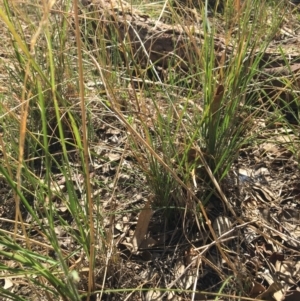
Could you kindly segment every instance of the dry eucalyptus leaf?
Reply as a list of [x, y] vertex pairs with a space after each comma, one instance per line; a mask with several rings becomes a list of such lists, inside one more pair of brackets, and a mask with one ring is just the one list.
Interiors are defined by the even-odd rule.
[[270, 172], [268, 168], [262, 167], [253, 172], [254, 177], [269, 176], [270, 174]]
[[145, 301], [158, 301], [163, 299], [161, 299], [162, 293], [160, 291], [151, 290], [147, 292], [145, 296]]
[[300, 265], [299, 263], [295, 264], [295, 262], [291, 261], [276, 261], [275, 266], [276, 271], [281, 280], [285, 282], [284, 283], [292, 285], [296, 285], [296, 281], [297, 283], [299, 279], [299, 271]]
[[265, 288], [263, 285], [255, 281], [252, 283], [252, 287], [249, 295], [250, 295], [251, 298], [256, 298], [260, 293], [261, 295], [263, 291], [264, 293], [266, 289]]
[[[273, 296], [274, 294], [282, 289], [282, 285], [276, 282], [273, 282], [266, 291], [265, 291], [261, 294], [257, 296], [257, 299], [269, 301], [274, 301]], [[281, 300], [275, 300], [278, 301], [283, 301]]]
[[154, 239], [152, 237], [148, 237], [143, 240], [142, 241], [139, 247], [141, 249], [151, 248], [152, 247], [158, 244], [158, 242]]
[[273, 298], [277, 301], [281, 301], [285, 299], [284, 297], [283, 290], [280, 290], [278, 291], [273, 294]]
[[[232, 224], [229, 218], [224, 216], [219, 216], [214, 220], [213, 225], [213, 229], [218, 237], [219, 237], [223, 234], [231, 230], [232, 228]], [[228, 237], [228, 235], [226, 235], [222, 238]]]
[[13, 286], [13, 282], [8, 278], [3, 279], [5, 280], [4, 286], [3, 287], [4, 289], [8, 289], [12, 287]]
[[106, 155], [111, 162], [120, 160], [121, 156], [120, 154], [116, 153], [110, 153]]
[[274, 279], [273, 275], [271, 275], [270, 271], [267, 269], [265, 269], [263, 273], [262, 272], [261, 277], [270, 285], [272, 285], [274, 283]]
[[181, 260], [177, 260], [174, 270], [175, 270], [175, 279], [178, 279], [177, 284], [183, 289], [190, 289], [196, 279], [196, 274], [193, 268], [191, 266], [186, 272], [186, 267], [182, 261]]
[[175, 301], [179, 301], [183, 300], [182, 297], [174, 294], [175, 295], [171, 295], [169, 292], [168, 299], [166, 300]]
[[266, 152], [271, 153], [276, 156], [277, 155], [279, 154], [279, 150], [276, 144], [268, 142], [261, 144], [261, 147], [265, 153]]
[[[275, 198], [276, 200], [276, 195], [270, 190], [265, 186], [258, 183], [256, 183], [252, 186], [254, 190], [261, 192], [262, 195], [264, 196], [265, 200], [264, 199], [260, 199], [264, 202], [265, 201], [272, 202]], [[259, 198], [260, 198], [259, 194], [255, 195]]]
[[151, 208], [150, 201], [149, 199], [140, 213], [138, 219], [137, 225], [132, 240], [133, 248], [133, 252], [137, 252], [143, 240], [144, 240], [148, 230], [149, 223], [153, 213], [153, 211]]
[[274, 252], [269, 258], [269, 262], [273, 264], [275, 267], [275, 265], [277, 261], [282, 262], [283, 262], [284, 258], [284, 255], [281, 253]]
[[174, 292], [172, 291], [168, 293], [167, 300], [170, 301], [175, 301], [176, 300], [176, 296]]

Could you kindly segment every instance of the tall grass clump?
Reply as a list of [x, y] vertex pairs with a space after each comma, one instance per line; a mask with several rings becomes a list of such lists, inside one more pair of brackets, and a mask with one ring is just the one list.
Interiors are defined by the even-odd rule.
[[[7, 30], [7, 35], [10, 39], [10, 64], [6, 66], [9, 77], [8, 91], [1, 105], [1, 122], [4, 126], [1, 142], [4, 155], [1, 165], [1, 172], [8, 185], [12, 188], [15, 207], [15, 217], [6, 223], [13, 224], [14, 228], [1, 229], [1, 251], [2, 263], [1, 267], [3, 279], [13, 279], [16, 285], [20, 282], [27, 285], [38, 300], [46, 296], [47, 300], [81, 300], [85, 296], [88, 301], [95, 288], [94, 266], [99, 254], [103, 254], [105, 244], [101, 222], [94, 226], [94, 210], [97, 200], [92, 201], [91, 183], [89, 177], [89, 147], [87, 143], [87, 125], [83, 87], [83, 75], [84, 69], [80, 46], [80, 34], [78, 25], [75, 29], [77, 40], [77, 49], [71, 39], [74, 32], [70, 16], [71, 6], [78, 4], [63, 0], [63, 5], [59, 6], [53, 1], [33, 1], [25, 5], [13, 3], [5, 0], [0, 9], [0, 22]], [[10, 289], [1, 286], [0, 295], [15, 300], [25, 300], [17, 293], [13, 294]], [[74, 158], [78, 158], [83, 181], [79, 182], [73, 167]], [[101, 217], [101, 211], [96, 214]]]
[[[113, 33], [114, 38], [118, 45], [112, 46], [121, 50], [124, 60], [124, 73], [120, 74], [118, 84], [111, 81], [111, 77], [106, 75], [106, 62], [94, 60], [103, 81], [110, 106], [127, 129], [132, 150], [138, 167], [143, 173], [152, 196], [152, 208], [163, 213], [166, 229], [173, 229], [183, 224], [183, 232], [188, 233], [196, 225], [207, 227], [202, 221], [206, 221], [214, 239], [216, 238], [209, 221], [204, 207], [217, 197], [223, 200], [227, 209], [234, 213], [222, 190], [222, 183], [243, 147], [254, 142], [261, 129], [256, 121], [262, 119], [269, 123], [275, 120], [269, 120], [269, 113], [258, 103], [262, 91], [256, 91], [255, 83], [266, 63], [263, 63], [264, 54], [280, 25], [280, 7], [274, 7], [273, 16], [268, 14], [269, 6], [258, 1], [246, 2], [238, 9], [236, 15], [232, 14], [233, 7], [224, 10], [224, 18], [223, 47], [218, 46], [218, 27], [208, 19], [208, 10], [203, 8], [201, 17], [202, 21], [202, 43], [199, 44], [194, 34], [197, 29], [186, 25], [183, 18], [171, 9], [173, 19], [182, 26], [187, 36], [186, 49], [186, 68], [178, 68], [180, 59], [170, 55], [169, 65], [166, 74], [162, 75], [155, 63], [151, 61], [151, 50], [140, 47], [149, 64], [143, 68], [142, 62], [139, 64], [136, 54], [131, 47], [131, 38], [120, 36], [117, 28]], [[243, 292], [244, 280], [219, 246], [217, 246], [222, 257], [224, 256], [234, 275], [236, 290]], [[116, 86], [127, 94], [128, 99], [124, 106], [120, 106], [120, 97]], [[265, 18], [272, 18], [271, 26], [265, 26]], [[222, 275], [221, 279], [226, 279], [226, 275]], [[261, 14], [254, 14], [258, 9]]]
[[[173, 19], [180, 22], [189, 38], [186, 47], [188, 62], [186, 71], [174, 77], [174, 69], [171, 58], [167, 84], [160, 76], [154, 64], [149, 67], [156, 76], [155, 89], [150, 79], [144, 80], [143, 90], [133, 93], [139, 113], [130, 116], [131, 123], [127, 122], [130, 112], [117, 111], [117, 113], [126, 124], [131, 134], [137, 161], [147, 179], [148, 183], [155, 195], [155, 206], [165, 206], [171, 208], [178, 208], [177, 212], [184, 212], [186, 208], [193, 209], [194, 205], [191, 195], [198, 196], [204, 204], [208, 203], [213, 193], [220, 197], [220, 187], [216, 188], [226, 176], [233, 162], [237, 159], [240, 149], [253, 141], [258, 133], [254, 122], [256, 118], [268, 118], [266, 112], [256, 102], [259, 97], [255, 90], [255, 80], [262, 67], [262, 57], [270, 42], [276, 33], [281, 21], [279, 14], [280, 7], [275, 7], [270, 17], [268, 4], [257, 1], [247, 2], [237, 9], [235, 15], [224, 13], [224, 41], [226, 48], [223, 52], [216, 43], [217, 27], [208, 20], [207, 9], [203, 8], [202, 15], [203, 43], [199, 46], [193, 35], [194, 31], [184, 24], [184, 20], [177, 16]], [[130, 47], [130, 40], [119, 41], [119, 47]], [[265, 27], [265, 18], [271, 18], [272, 26]], [[131, 59], [133, 54], [128, 52], [126, 57]], [[253, 13], [259, 9], [260, 14]], [[129, 64], [126, 69], [131, 70]], [[150, 57], [150, 53], [144, 53]], [[113, 97], [116, 102], [119, 100]]]
[[[257, 132], [252, 129], [255, 118], [267, 118], [265, 112], [254, 103], [260, 95], [254, 93], [252, 87], [260, 68], [263, 55], [273, 37], [280, 23], [280, 19], [274, 19], [273, 27], [267, 30], [262, 25], [267, 13], [268, 8], [260, 3], [255, 1], [250, 3], [246, 2], [237, 16], [233, 19], [228, 20], [225, 15], [227, 29], [225, 35], [225, 42], [230, 50], [229, 56], [225, 54], [219, 59], [215, 57], [214, 46], [214, 28], [205, 27], [205, 39], [202, 54], [199, 60], [204, 70], [202, 74], [204, 106], [204, 113], [199, 119], [200, 130], [199, 141], [201, 141], [205, 159], [214, 176], [218, 182], [225, 177], [243, 145], [254, 139]], [[254, 15], [253, 12], [260, 7], [261, 15]]]

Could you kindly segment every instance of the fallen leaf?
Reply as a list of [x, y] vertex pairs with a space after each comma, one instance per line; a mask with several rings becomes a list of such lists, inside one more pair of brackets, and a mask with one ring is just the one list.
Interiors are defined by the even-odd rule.
[[252, 287], [249, 295], [250, 295], [251, 298], [255, 298], [260, 294], [261, 294], [266, 290], [264, 286], [261, 284], [255, 281], [252, 283]]
[[194, 267], [191, 266], [188, 270], [186, 270], [186, 266], [184, 264], [181, 260], [177, 260], [176, 264], [175, 262], [174, 273], [175, 276], [177, 280], [178, 279], [177, 283], [181, 289], [187, 289], [191, 288], [191, 287], [196, 280], [196, 272], [194, 268]]
[[280, 290], [278, 291], [273, 294], [273, 298], [277, 301], [281, 301], [285, 299], [284, 296], [283, 292], [284, 291]]
[[271, 264], [272, 263], [275, 267], [275, 264], [277, 261], [282, 262], [284, 259], [284, 255], [280, 253], [275, 252], [270, 256], [269, 260]]
[[154, 301], [162, 300], [161, 297], [162, 293], [159, 291], [151, 290], [147, 292], [145, 296], [145, 301], [152, 301], [156, 300]]
[[[256, 299], [264, 300], [268, 301], [272, 301], [274, 300], [273, 297], [274, 294], [282, 289], [282, 287], [279, 283], [275, 282], [273, 282], [266, 291], [265, 290], [262, 294], [258, 295]], [[276, 301], [278, 301], [277, 299]]]
[[148, 237], [143, 240], [142, 241], [139, 247], [140, 249], [144, 249], [152, 247], [158, 244], [158, 242], [156, 240], [151, 237]]
[[110, 153], [106, 155], [109, 159], [111, 162], [120, 160], [121, 156], [120, 154], [116, 153]]
[[150, 204], [150, 200], [148, 200], [141, 212], [140, 212], [135, 232], [132, 239], [133, 248], [133, 252], [137, 252], [142, 242], [145, 238], [145, 236], [147, 233], [150, 220], [153, 213], [153, 211], [151, 208]]
[[[215, 232], [217, 237], [219, 237], [227, 232], [231, 231], [232, 227], [233, 227], [231, 222], [229, 218], [224, 216], [219, 216], [214, 220], [213, 225], [213, 229]], [[221, 238], [225, 238], [229, 236], [229, 234], [225, 235]], [[227, 243], [229, 242], [224, 242]]]
[[11, 288], [13, 286], [13, 282], [8, 278], [5, 278], [5, 280], [4, 287], [2, 288], [6, 289]]

